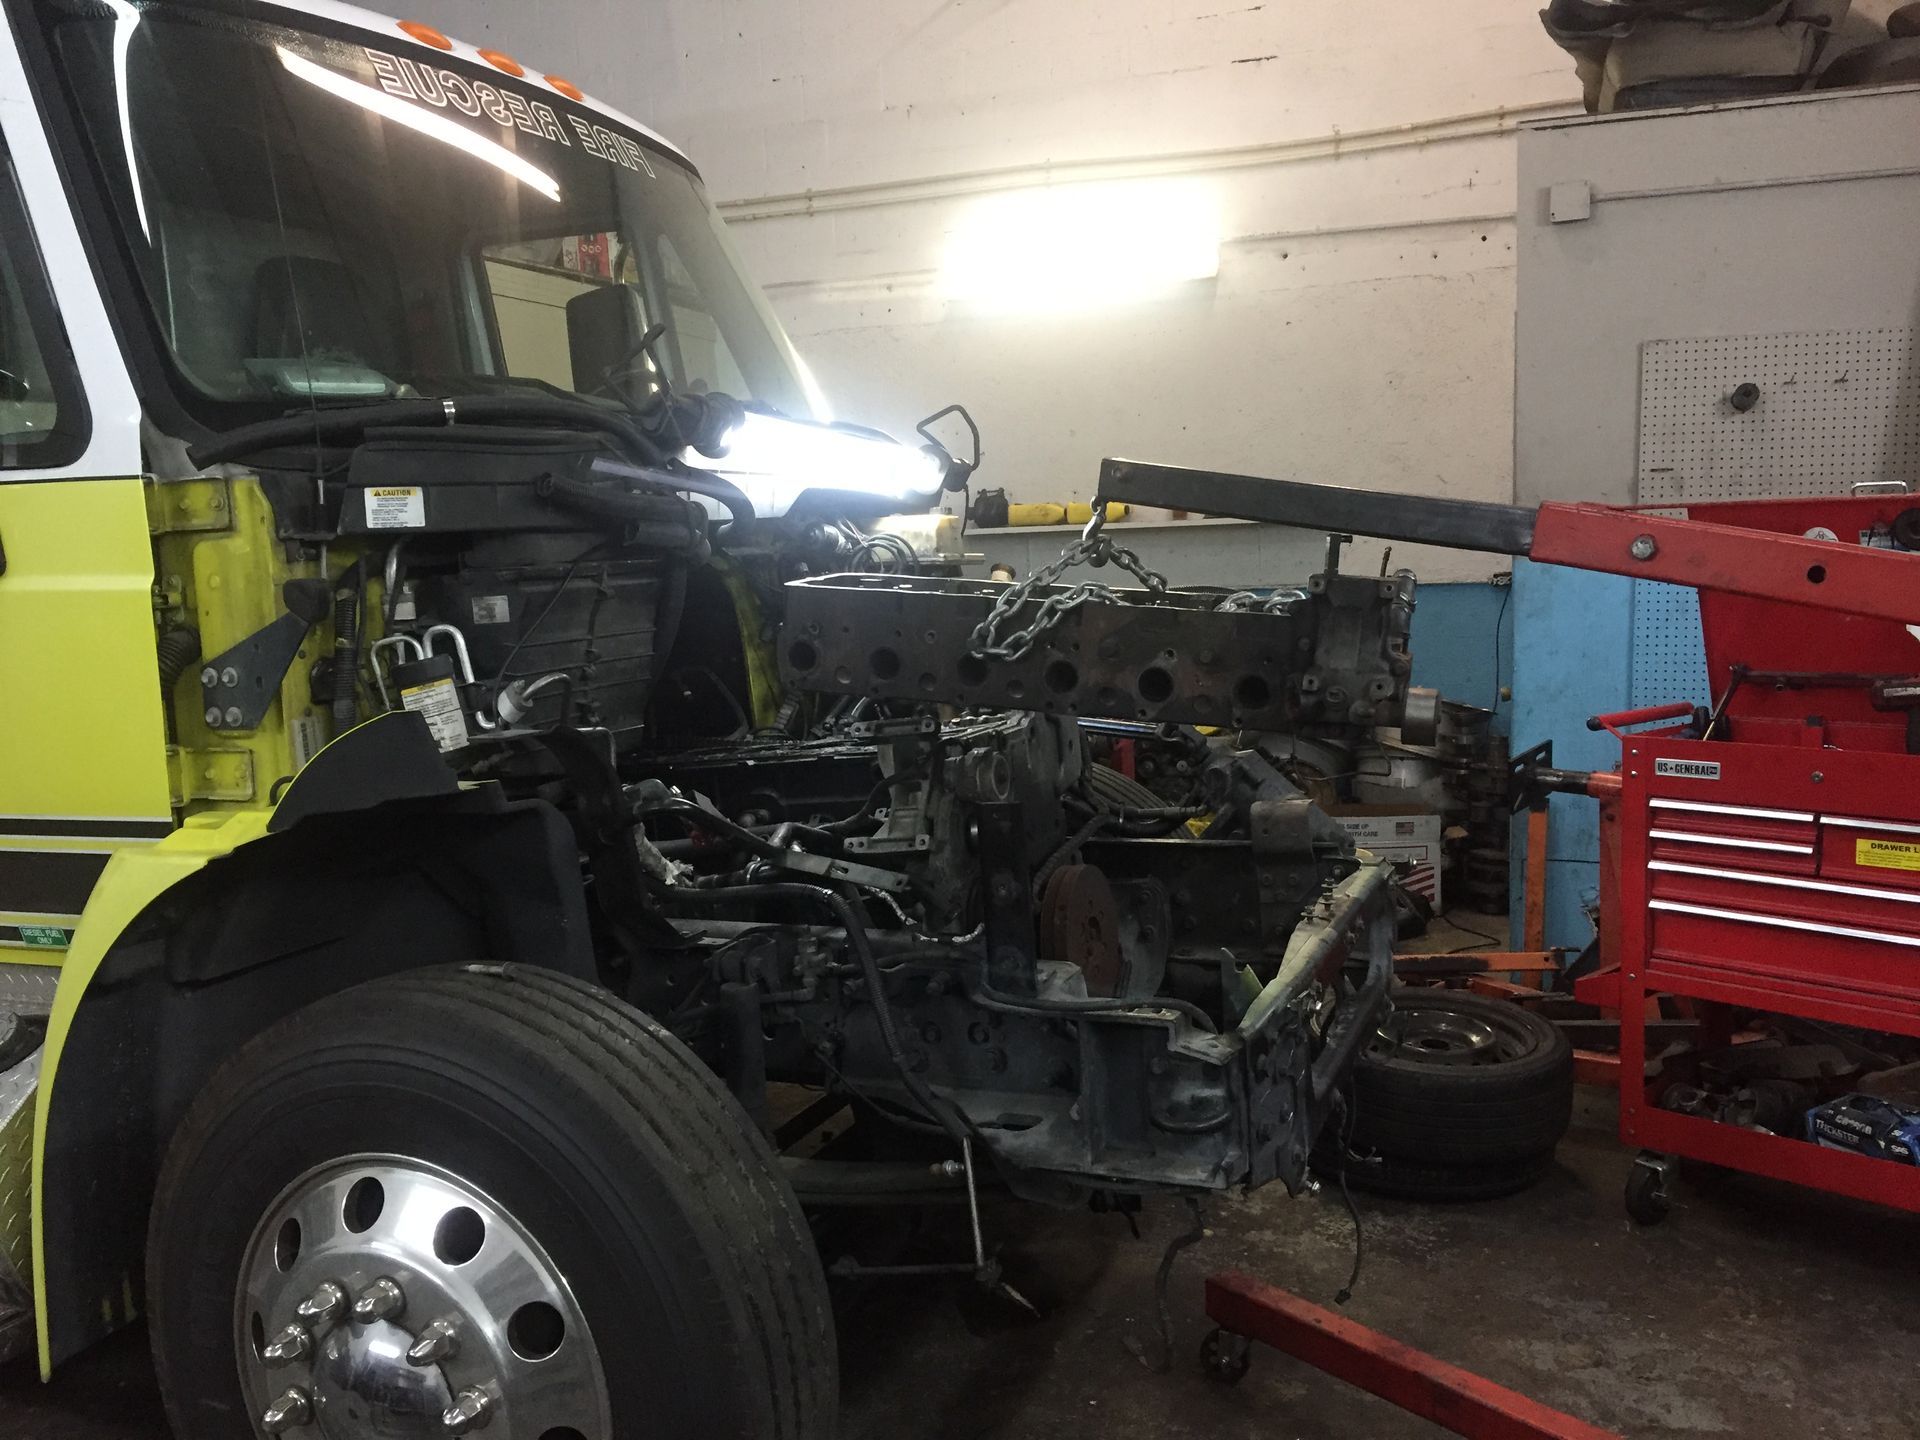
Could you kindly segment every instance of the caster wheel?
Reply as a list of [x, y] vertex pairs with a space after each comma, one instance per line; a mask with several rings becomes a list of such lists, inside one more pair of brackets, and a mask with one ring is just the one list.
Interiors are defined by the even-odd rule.
[[1203, 1370], [1210, 1379], [1227, 1386], [1236, 1385], [1244, 1378], [1250, 1367], [1251, 1351], [1250, 1342], [1244, 1337], [1216, 1328], [1203, 1339], [1201, 1354]]
[[1625, 1207], [1630, 1218], [1639, 1225], [1648, 1226], [1659, 1223], [1669, 1214], [1671, 1203], [1668, 1188], [1668, 1162], [1661, 1158], [1642, 1155], [1636, 1162], [1625, 1189]]

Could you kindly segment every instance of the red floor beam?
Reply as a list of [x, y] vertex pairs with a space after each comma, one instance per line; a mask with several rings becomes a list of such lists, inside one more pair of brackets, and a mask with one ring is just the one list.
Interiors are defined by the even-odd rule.
[[1228, 1271], [1207, 1278], [1206, 1313], [1222, 1329], [1277, 1349], [1471, 1440], [1622, 1440], [1619, 1436], [1549, 1408], [1277, 1288]]

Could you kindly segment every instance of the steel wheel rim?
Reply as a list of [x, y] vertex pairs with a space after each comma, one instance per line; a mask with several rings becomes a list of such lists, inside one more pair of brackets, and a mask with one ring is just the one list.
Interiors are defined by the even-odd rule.
[[484, 1433], [502, 1440], [613, 1440], [605, 1373], [590, 1329], [560, 1269], [517, 1218], [471, 1182], [430, 1163], [393, 1155], [358, 1155], [317, 1166], [285, 1189], [260, 1218], [245, 1250], [235, 1297], [234, 1336], [243, 1393], [257, 1433], [331, 1440], [382, 1440]]
[[1410, 1007], [1394, 1010], [1382, 1023], [1368, 1050], [1369, 1056], [1431, 1066], [1462, 1067], [1510, 1063], [1524, 1057], [1534, 1049], [1533, 1037], [1519, 1024], [1496, 1023], [1477, 1014], [1466, 1014], [1435, 1007]]

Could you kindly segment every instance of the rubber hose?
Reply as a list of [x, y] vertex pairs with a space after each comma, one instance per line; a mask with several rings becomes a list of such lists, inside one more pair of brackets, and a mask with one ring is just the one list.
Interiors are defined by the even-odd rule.
[[744, 524], [752, 522], [756, 517], [750, 500], [737, 486], [719, 476], [705, 473], [690, 473], [684, 469], [668, 472], [637, 467], [604, 456], [592, 461], [590, 468], [593, 473], [664, 491], [700, 494], [716, 500], [728, 510], [734, 522]]
[[1088, 766], [1086, 774], [1086, 789], [1097, 799], [1110, 802], [1114, 806], [1136, 811], [1166, 806], [1165, 799], [1143, 784], [1115, 769], [1096, 762]]
[[959, 1145], [971, 1139], [964, 1120], [955, 1118], [956, 1108], [942, 1105], [911, 1066], [902, 1044], [875, 955], [865, 929], [848, 902], [834, 892], [814, 886], [791, 882], [692, 891], [675, 888], [670, 898], [696, 900], [703, 904], [786, 898], [822, 906], [831, 911], [842, 926], [870, 992], [883, 1043], [905, 1089], [928, 1116]]
[[226, 431], [187, 449], [189, 462], [202, 469], [258, 451], [288, 444], [339, 442], [357, 438], [374, 427], [441, 427], [458, 422], [498, 424], [519, 422], [561, 424], [608, 434], [646, 463], [664, 465], [671, 459], [626, 413], [579, 401], [532, 395], [486, 395], [427, 400], [400, 401], [292, 414]]
[[336, 736], [343, 733], [357, 722], [358, 714], [357, 688], [359, 655], [360, 565], [356, 562], [345, 570], [336, 584], [334, 598], [335, 660], [332, 702], [333, 729]]
[[192, 626], [170, 628], [159, 636], [156, 646], [163, 699], [170, 699], [175, 686], [187, 669], [196, 663], [201, 655], [201, 635]]

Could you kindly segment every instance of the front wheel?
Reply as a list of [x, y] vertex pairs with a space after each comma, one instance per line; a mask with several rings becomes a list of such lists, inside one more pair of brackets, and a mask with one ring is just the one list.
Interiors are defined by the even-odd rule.
[[601, 991], [542, 971], [466, 966], [380, 980], [317, 1003], [262, 1034], [215, 1072], [173, 1139], [156, 1193], [148, 1249], [149, 1309], [157, 1369], [175, 1433], [210, 1440], [284, 1434], [330, 1440], [479, 1433], [505, 1440], [614, 1440], [620, 1437], [828, 1440], [836, 1410], [833, 1328], [822, 1272], [797, 1204], [764, 1141], [716, 1080], [671, 1036]]

